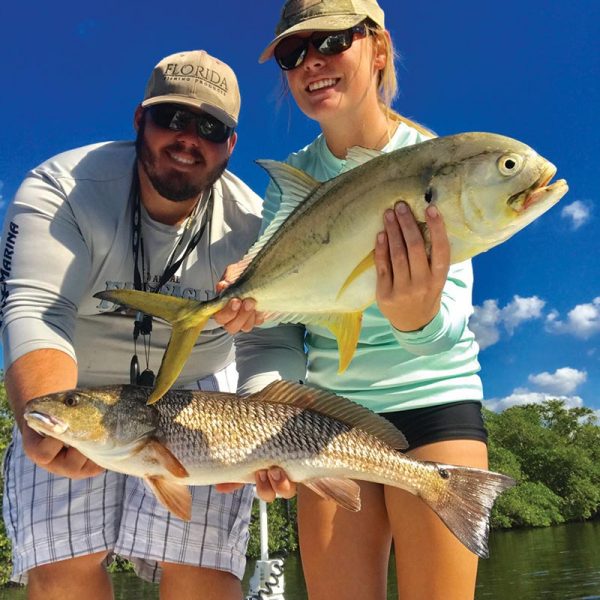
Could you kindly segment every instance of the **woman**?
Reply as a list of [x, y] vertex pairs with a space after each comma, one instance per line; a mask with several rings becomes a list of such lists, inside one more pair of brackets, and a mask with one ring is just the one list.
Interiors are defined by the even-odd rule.
[[[486, 434], [481, 417], [482, 386], [478, 376], [477, 347], [466, 323], [471, 312], [472, 271], [470, 261], [449, 267], [449, 246], [443, 222], [434, 206], [428, 207], [427, 220], [432, 240], [432, 257], [428, 261], [421, 233], [407, 205], [400, 202], [382, 217], [382, 232], [374, 239], [377, 275], [376, 304], [366, 309], [357, 353], [345, 374], [337, 375], [338, 356], [335, 341], [327, 330], [307, 326], [308, 382], [350, 398], [382, 413], [405, 432], [413, 458], [487, 468]], [[287, 0], [274, 39], [260, 57], [261, 62], [273, 57], [282, 69], [291, 94], [302, 111], [320, 124], [322, 134], [313, 142], [286, 160], [322, 182], [340, 174], [348, 148], [360, 146], [387, 152], [431, 137], [428, 131], [395, 113], [389, 106], [396, 90], [392, 43], [384, 24], [384, 13], [375, 0]], [[401, 490], [377, 484], [361, 483], [362, 511], [353, 514], [301, 487], [297, 490], [301, 557], [311, 600], [363, 598], [371, 600], [387, 597], [387, 569], [391, 545], [394, 541], [399, 597], [403, 600], [473, 598], [478, 558], [466, 550], [421, 500]], [[263, 211], [263, 229], [272, 218], [282, 200], [282, 192], [273, 184], [268, 188]]]

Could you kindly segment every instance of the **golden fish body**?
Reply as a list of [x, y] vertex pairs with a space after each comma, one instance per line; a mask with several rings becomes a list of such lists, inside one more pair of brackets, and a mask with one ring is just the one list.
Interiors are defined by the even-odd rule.
[[404, 436], [385, 419], [344, 398], [306, 386], [278, 380], [247, 399], [234, 394], [180, 391], [169, 391], [164, 402], [148, 406], [149, 388], [122, 386], [68, 391], [32, 400], [27, 406], [25, 417], [29, 426], [76, 448], [100, 466], [144, 478], [162, 503], [175, 514], [187, 520], [191, 515], [191, 498], [187, 486], [232, 482], [254, 482], [255, 471], [277, 465], [284, 469], [292, 481], [302, 483], [317, 493], [351, 510], [360, 510], [359, 486], [352, 480], [357, 479], [399, 487], [422, 498], [469, 549], [482, 556], [486, 555], [489, 513], [497, 495], [514, 483], [510, 478], [483, 470], [415, 461], [398, 450], [407, 446]]

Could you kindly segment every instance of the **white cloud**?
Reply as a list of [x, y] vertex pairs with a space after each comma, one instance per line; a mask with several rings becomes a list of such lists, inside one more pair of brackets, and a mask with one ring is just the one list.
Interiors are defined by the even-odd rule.
[[500, 335], [499, 325], [501, 313], [496, 300], [489, 299], [484, 301], [483, 306], [474, 306], [474, 312], [469, 322], [469, 327], [474, 333], [481, 350], [494, 344], [499, 341]]
[[2, 190], [4, 186], [4, 183], [1, 179], [0, 181], [0, 207], [1, 209], [4, 205], [4, 201], [3, 197]]
[[563, 334], [569, 334], [582, 339], [587, 339], [600, 332], [600, 296], [593, 299], [591, 303], [582, 304], [575, 306], [572, 310], [568, 312], [566, 321], [561, 320], [558, 311], [553, 310], [546, 316], [546, 330], [552, 333]]
[[505, 329], [511, 336], [517, 327], [526, 321], [541, 318], [545, 302], [536, 296], [525, 298], [515, 295], [512, 301], [503, 308], [499, 308], [497, 300], [490, 299], [483, 302], [482, 306], [474, 306], [474, 312], [469, 323], [469, 327], [474, 333], [481, 350], [498, 342], [501, 336], [501, 328]]
[[541, 318], [545, 302], [536, 296], [525, 298], [515, 295], [512, 302], [502, 309], [502, 319], [507, 330], [512, 334], [517, 326], [526, 321]]
[[[497, 398], [484, 401], [486, 407], [496, 412], [500, 412], [514, 406], [529, 404], [541, 404], [550, 399], [557, 399], [563, 401], [567, 409], [585, 406], [582, 398], [573, 394], [577, 387], [587, 380], [587, 372], [567, 367], [557, 369], [554, 373], [545, 372], [529, 375], [528, 380], [543, 391], [532, 390], [525, 387], [517, 388], [509, 395], [503, 398]], [[600, 417], [600, 411], [597, 412]]]
[[591, 210], [587, 204], [579, 200], [578, 200], [562, 208], [561, 216], [569, 221], [573, 230], [577, 230], [589, 221], [591, 217]]
[[554, 373], [545, 372], [529, 375], [528, 380], [533, 384], [551, 394], [565, 395], [574, 392], [576, 388], [587, 380], [587, 375], [586, 371], [581, 371], [568, 367], [558, 368]]
[[577, 396], [571, 396], [551, 394], [540, 392], [531, 391], [525, 388], [517, 388], [508, 397], [497, 399], [492, 399], [488, 401], [484, 401], [484, 405], [489, 409], [495, 412], [500, 412], [514, 406], [529, 404], [541, 404], [550, 399], [555, 399], [562, 400], [565, 404], [566, 408], [571, 408], [582, 407], [584, 403], [581, 397]]

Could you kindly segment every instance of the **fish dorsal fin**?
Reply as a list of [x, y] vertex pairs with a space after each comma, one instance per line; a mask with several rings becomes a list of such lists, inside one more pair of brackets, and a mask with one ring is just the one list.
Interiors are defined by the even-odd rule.
[[168, 480], [160, 476], [149, 476], [144, 479], [155, 495], [158, 501], [168, 510], [176, 516], [185, 521], [191, 521], [192, 505], [192, 498], [189, 488], [185, 485], [181, 485]]
[[306, 410], [310, 410], [332, 418], [370, 434], [392, 447], [400, 450], [407, 448], [408, 444], [403, 434], [393, 425], [389, 421], [366, 408], [348, 399], [329, 392], [298, 383], [284, 380], [280, 380], [271, 383], [259, 392], [248, 397], [249, 402], [253, 400], [276, 404], [287, 404]]
[[296, 206], [321, 184], [306, 172], [293, 166], [283, 162], [271, 160], [258, 160], [255, 162], [265, 169], [273, 181], [282, 193], [287, 197], [286, 201]]
[[258, 160], [255, 162], [265, 169], [282, 194], [282, 201], [276, 214], [263, 233], [242, 259], [234, 266], [230, 267], [227, 274], [229, 283], [234, 283], [239, 278], [259, 252], [270, 240], [281, 225], [305, 198], [322, 184], [305, 172], [286, 163], [272, 160]]
[[342, 174], [353, 169], [371, 160], [380, 156], [385, 153], [379, 150], [371, 149], [358, 146], [355, 146], [348, 149], [344, 166], [341, 171]]

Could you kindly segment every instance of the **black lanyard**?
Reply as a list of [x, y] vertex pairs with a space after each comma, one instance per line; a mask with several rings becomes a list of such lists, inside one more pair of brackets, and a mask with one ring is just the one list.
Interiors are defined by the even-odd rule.
[[[138, 311], [135, 318], [133, 335], [134, 343], [134, 353], [130, 367], [130, 379], [132, 384], [145, 385], [153, 385], [154, 375], [148, 367], [149, 361], [149, 349], [150, 339], [146, 340], [146, 336], [150, 336], [152, 329], [152, 316]], [[142, 276], [139, 266], [139, 259], [141, 254], [142, 266], [144, 270], [145, 258], [141, 222], [141, 209], [139, 175], [135, 166], [130, 192], [129, 201], [133, 208], [132, 213], [132, 244], [134, 264], [134, 289], [141, 291], [147, 291], [147, 284]], [[213, 201], [212, 189], [210, 189], [200, 227], [189, 241], [185, 250], [180, 257], [174, 260], [185, 235], [185, 230], [172, 253], [165, 269], [156, 286], [148, 291], [157, 293], [171, 278], [177, 271], [183, 262], [198, 245], [212, 217]], [[137, 355], [137, 339], [141, 333], [144, 337], [144, 343], [146, 358], [146, 369], [140, 376]], [[198, 210], [198, 205], [194, 210]]]

